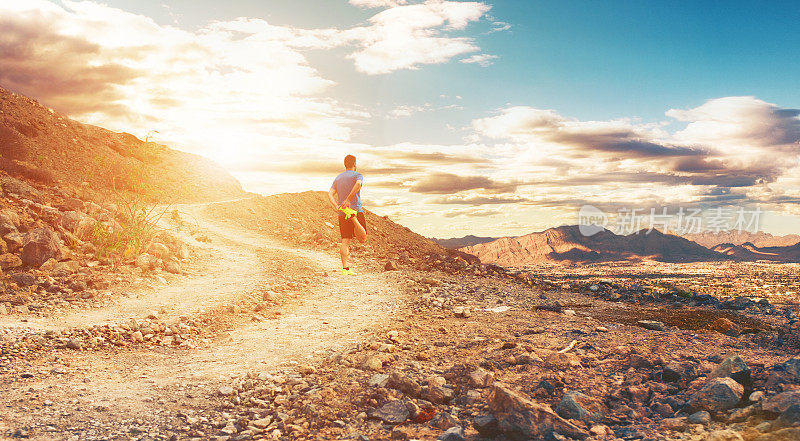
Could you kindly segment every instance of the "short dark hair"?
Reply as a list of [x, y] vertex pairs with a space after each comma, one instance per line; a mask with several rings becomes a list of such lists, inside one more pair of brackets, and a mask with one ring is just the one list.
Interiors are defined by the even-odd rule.
[[344, 165], [346, 169], [349, 169], [354, 167], [356, 163], [356, 157], [352, 155], [346, 155], [344, 159]]

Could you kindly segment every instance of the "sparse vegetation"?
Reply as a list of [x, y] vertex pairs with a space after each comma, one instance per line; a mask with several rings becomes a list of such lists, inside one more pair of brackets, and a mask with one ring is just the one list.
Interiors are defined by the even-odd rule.
[[[111, 203], [116, 207], [115, 219], [103, 221], [98, 221], [94, 227], [92, 241], [96, 248], [96, 255], [100, 258], [116, 264], [122, 261], [129, 260], [146, 251], [153, 238], [160, 232], [159, 223], [170, 209], [172, 204], [156, 205], [148, 202], [154, 200], [166, 200], [165, 196], [161, 195], [140, 177], [136, 176], [137, 172], [131, 171], [115, 179]], [[116, 182], [123, 182], [125, 186], [120, 186]]]

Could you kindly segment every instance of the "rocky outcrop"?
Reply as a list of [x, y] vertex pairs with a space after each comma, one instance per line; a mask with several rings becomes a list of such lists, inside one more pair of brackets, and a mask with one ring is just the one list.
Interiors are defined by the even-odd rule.
[[577, 439], [584, 439], [588, 437], [589, 433], [558, 415], [548, 406], [537, 403], [517, 392], [505, 385], [496, 382], [489, 398], [489, 409], [497, 420], [499, 430], [504, 433], [507, 438], [514, 440], [544, 439], [554, 433]]

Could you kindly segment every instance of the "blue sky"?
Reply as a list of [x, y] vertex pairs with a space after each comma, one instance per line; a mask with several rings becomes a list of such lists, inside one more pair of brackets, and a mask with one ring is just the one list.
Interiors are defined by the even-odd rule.
[[[784, 234], [798, 230], [800, 120], [797, 115], [800, 99], [796, 81], [800, 66], [800, 6], [793, 2], [679, 1], [674, 2], [361, 0], [181, 1], [106, 0], [100, 3], [39, 0], [17, 2], [0, 0], [0, 16], [8, 29], [37, 29], [24, 35], [42, 47], [59, 38], [68, 43], [50, 63], [72, 79], [60, 90], [41, 86], [52, 72], [37, 71], [33, 63], [16, 60], [0, 85], [33, 96], [81, 120], [141, 135], [158, 129], [157, 141], [209, 156], [228, 167], [251, 190], [267, 193], [325, 188], [343, 153], [357, 153], [368, 178], [366, 205], [428, 235], [444, 236], [454, 231], [487, 235], [518, 234], [574, 221], [578, 206], [593, 203], [614, 213], [622, 202], [644, 208], [670, 206], [760, 205], [769, 213], [766, 229]], [[74, 40], [99, 46], [99, 52], [87, 55]]]

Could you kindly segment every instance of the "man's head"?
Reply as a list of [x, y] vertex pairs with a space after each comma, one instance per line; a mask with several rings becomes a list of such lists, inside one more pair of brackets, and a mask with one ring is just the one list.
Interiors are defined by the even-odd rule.
[[352, 155], [347, 155], [344, 159], [344, 165], [347, 170], [355, 170], [356, 166], [356, 157]]

